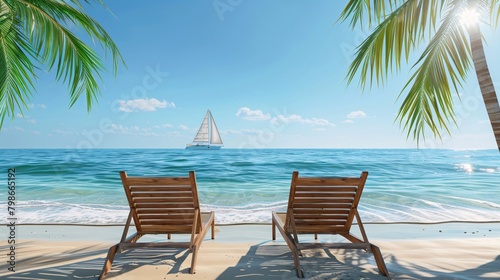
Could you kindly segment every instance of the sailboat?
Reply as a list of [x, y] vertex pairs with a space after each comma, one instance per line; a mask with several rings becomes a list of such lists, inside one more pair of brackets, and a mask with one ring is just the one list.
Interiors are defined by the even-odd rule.
[[197, 133], [194, 139], [192, 144], [187, 144], [185, 149], [208, 149], [217, 150], [221, 148], [223, 144], [220, 134], [218, 130], [214, 119], [209, 109], [207, 112]]

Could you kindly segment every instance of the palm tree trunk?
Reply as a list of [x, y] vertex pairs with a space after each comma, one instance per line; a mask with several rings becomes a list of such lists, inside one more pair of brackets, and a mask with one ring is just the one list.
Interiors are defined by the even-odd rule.
[[478, 22], [469, 27], [469, 33], [472, 53], [472, 57], [482, 95], [490, 121], [499, 151], [500, 151], [500, 107], [491, 77], [487, 64], [482, 42], [482, 38]]

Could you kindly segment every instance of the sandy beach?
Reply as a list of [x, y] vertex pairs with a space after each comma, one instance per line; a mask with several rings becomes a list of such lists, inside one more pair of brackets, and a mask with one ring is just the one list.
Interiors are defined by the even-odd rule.
[[[365, 224], [370, 241], [380, 247], [389, 270], [393, 279], [500, 279], [500, 223], [446, 223], [442, 224]], [[189, 274], [191, 255], [182, 250], [139, 249], [118, 254], [107, 279], [296, 279], [291, 253], [281, 238], [271, 241], [271, 226], [267, 224], [218, 225], [215, 240], [206, 238], [199, 253], [196, 274]], [[9, 270], [10, 265], [2, 260], [1, 279], [96, 279], [102, 267], [108, 248], [119, 240], [123, 226], [30, 225], [18, 225], [16, 230], [15, 272]], [[386, 279], [378, 274], [373, 255], [357, 250], [312, 250], [304, 252], [306, 256], [301, 263], [308, 279]], [[7, 262], [11, 251], [6, 238], [2, 243], [2, 254]], [[331, 236], [319, 236], [324, 240], [342, 240]], [[7, 227], [2, 226], [1, 236], [7, 236]], [[174, 240], [182, 240], [185, 236], [173, 236]], [[149, 240], [160, 240], [160, 235]], [[303, 240], [313, 237], [304, 236]]]

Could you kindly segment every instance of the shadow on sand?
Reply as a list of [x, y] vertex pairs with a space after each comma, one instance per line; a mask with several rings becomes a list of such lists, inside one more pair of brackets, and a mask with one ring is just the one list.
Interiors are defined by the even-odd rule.
[[[63, 279], [96, 279], [100, 273], [108, 248], [103, 245], [99, 245], [60, 250], [55, 254], [47, 255], [47, 250], [38, 248], [34, 243], [25, 243], [19, 245], [25, 247], [16, 264], [16, 272], [7, 271], [7, 266], [3, 265], [0, 274], [0, 279], [19, 279], [23, 280], [46, 279], [56, 280]], [[373, 255], [357, 250], [309, 250], [304, 252], [305, 257], [300, 260], [307, 279], [387, 279], [378, 273]], [[215, 279], [219, 280], [230, 279], [296, 279], [292, 256], [287, 246], [277, 242], [267, 241], [262, 243], [250, 246], [246, 254], [240, 257], [236, 265], [227, 268]], [[189, 263], [190, 255], [187, 250], [167, 249], [135, 249], [122, 254], [117, 254], [112, 270], [108, 274], [108, 278], [123, 279], [134, 279], [127, 277], [127, 273], [141, 268], [141, 279], [152, 279], [144, 275], [150, 268], [164, 275], [160, 279], [178, 274], [189, 274]], [[493, 260], [473, 268], [465, 269], [460, 271], [432, 270], [416, 263], [410, 264], [387, 253], [384, 258], [393, 279], [495, 279], [491, 275], [500, 275], [500, 255]], [[199, 261], [197, 269], [198, 274], [193, 275], [192, 279], [203, 278], [203, 264]], [[2, 253], [8, 250], [8, 246], [1, 246]], [[33, 255], [27, 259], [21, 255]], [[231, 246], [225, 243], [220, 246]], [[199, 254], [203, 255], [203, 247]], [[472, 274], [474, 278], [466, 278]]]
[[[219, 280], [226, 279], [298, 279], [294, 268], [292, 255], [289, 249], [286, 245], [277, 245], [273, 242], [265, 242], [250, 247], [246, 255], [242, 256], [236, 266], [227, 268], [217, 279]], [[346, 254], [352, 254], [353, 260], [346, 263], [340, 262], [330, 250], [307, 250], [303, 252], [304, 256], [301, 260], [301, 266], [305, 273], [306, 279], [386, 279], [385, 277], [378, 275], [375, 262], [371, 254], [354, 251]]]

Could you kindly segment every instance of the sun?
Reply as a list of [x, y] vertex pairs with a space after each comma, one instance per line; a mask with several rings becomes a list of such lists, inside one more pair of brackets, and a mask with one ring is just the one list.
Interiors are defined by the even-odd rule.
[[462, 24], [466, 26], [467, 27], [475, 24], [479, 22], [480, 18], [480, 13], [475, 10], [477, 9], [465, 9], [460, 18]]

